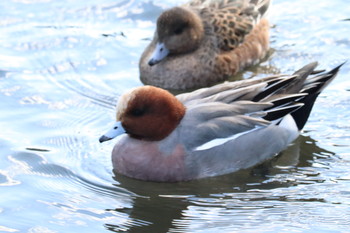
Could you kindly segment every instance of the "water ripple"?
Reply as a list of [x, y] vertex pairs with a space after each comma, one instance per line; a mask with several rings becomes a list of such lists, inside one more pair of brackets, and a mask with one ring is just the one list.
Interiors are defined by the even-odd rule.
[[[105, 231], [124, 232], [236, 232], [347, 231], [349, 223], [350, 188], [349, 167], [349, 107], [349, 83], [346, 75], [350, 70], [350, 65], [345, 65], [333, 83], [319, 97], [309, 121], [301, 137], [277, 157], [259, 166], [232, 174], [195, 181], [172, 184], [144, 182], [113, 174], [110, 158], [113, 142], [100, 146], [98, 136], [108, 127], [108, 123], [114, 116], [114, 106], [119, 96], [127, 89], [141, 84], [138, 78], [138, 60], [141, 53], [152, 37], [157, 15], [165, 8], [179, 3], [168, 1], [118, 1], [109, 0], [65, 1], [17, 0], [13, 1], [0, 1], [0, 27], [3, 32], [0, 36], [0, 107], [3, 111], [0, 115], [0, 200], [0, 231], [11, 232], [64, 232], [68, 231], [100, 232]], [[347, 59], [349, 52], [349, 40], [347, 31], [349, 6], [341, 0], [329, 1], [275, 1], [271, 13], [271, 53], [261, 64], [238, 76], [244, 78], [291, 72], [308, 62], [318, 60], [322, 68], [329, 68]]]

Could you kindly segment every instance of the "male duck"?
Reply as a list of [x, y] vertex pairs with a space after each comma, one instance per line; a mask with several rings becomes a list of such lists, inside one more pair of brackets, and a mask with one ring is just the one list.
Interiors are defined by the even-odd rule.
[[269, 47], [269, 24], [265, 16], [271, 0], [194, 0], [182, 6], [171, 8], [160, 15], [157, 21], [157, 28], [153, 39], [142, 55], [139, 63], [140, 73], [140, 78], [143, 83], [169, 89], [180, 90], [192, 88], [206, 87], [223, 81], [249, 65], [255, 64], [266, 55]]
[[273, 76], [257, 80], [245, 80], [234, 82], [227, 82], [212, 87], [174, 96], [167, 91], [153, 86], [145, 86], [136, 88], [121, 96], [117, 105], [116, 124], [110, 131], [100, 138], [100, 142], [108, 140], [121, 134], [112, 152], [112, 160], [115, 171], [126, 176], [143, 180], [167, 182], [183, 181], [225, 174], [256, 165], [267, 159], [271, 158], [284, 149], [296, 138], [306, 122], [316, 98], [325, 87], [333, 80], [339, 70], [340, 66], [328, 72], [314, 70], [318, 63], [312, 63], [290, 75]]

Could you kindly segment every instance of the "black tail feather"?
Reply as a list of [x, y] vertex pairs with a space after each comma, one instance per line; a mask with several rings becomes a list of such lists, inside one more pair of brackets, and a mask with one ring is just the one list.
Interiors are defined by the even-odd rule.
[[293, 118], [296, 123], [299, 130], [303, 129], [310, 115], [312, 109], [317, 98], [319, 93], [311, 95], [309, 95], [303, 99], [302, 103], [305, 105], [295, 111], [291, 114]]
[[318, 63], [314, 62], [305, 66], [290, 76], [285, 76], [280, 78], [274, 79], [267, 83], [267, 87], [261, 92], [253, 98], [253, 101], [266, 101], [274, 104], [273, 106], [265, 109], [266, 114], [263, 118], [270, 121], [280, 119], [290, 113], [296, 123], [299, 130], [303, 128], [309, 118], [311, 111], [318, 96], [329, 83], [334, 79], [340, 68], [345, 62], [328, 72], [320, 71], [314, 71]]
[[305, 125], [310, 115], [311, 111], [318, 96], [325, 87], [334, 79], [338, 72], [340, 68], [345, 62], [344, 62], [330, 71], [324, 74], [320, 74], [319, 76], [313, 77], [312, 77], [305, 82], [311, 81], [310, 82], [310, 83], [305, 85], [304, 89], [300, 91], [302, 92], [300, 93], [305, 93], [309, 94], [297, 101], [304, 104], [303, 106], [292, 113], [291, 114], [296, 123], [299, 130], [301, 130]]
[[313, 73], [317, 65], [317, 62], [313, 62], [305, 66], [298, 70], [292, 75], [283, 77], [283, 76], [279, 79], [271, 80], [268, 84], [265, 90], [261, 92], [257, 95], [254, 97], [253, 101], [269, 100], [269, 97], [273, 95], [280, 94], [294, 94], [300, 92], [305, 82], [309, 75]]
[[307, 95], [306, 93], [300, 93], [296, 94], [290, 95], [285, 95], [279, 96], [270, 101], [273, 103], [273, 107], [272, 105], [271, 107], [266, 109], [266, 110], [274, 108], [276, 108], [276, 106], [280, 106], [282, 107], [288, 105], [289, 105], [294, 102], [296, 102], [302, 98], [303, 97]]
[[253, 98], [253, 101], [259, 101], [267, 97], [272, 94], [277, 92], [282, 88], [289, 85], [295, 78], [295, 76], [289, 76], [289, 77], [279, 80], [281, 81], [275, 82], [267, 87], [263, 92], [261, 92]]
[[270, 121], [277, 120], [287, 115], [296, 111], [301, 108], [302, 108], [303, 104], [301, 103], [293, 103], [293, 104], [283, 107], [275, 109], [273, 109], [266, 111], [266, 115], [263, 118]]

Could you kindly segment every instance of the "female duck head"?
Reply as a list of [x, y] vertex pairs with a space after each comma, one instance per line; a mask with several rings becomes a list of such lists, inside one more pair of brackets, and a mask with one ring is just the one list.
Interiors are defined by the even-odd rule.
[[204, 29], [203, 24], [201, 20], [198, 15], [194, 13], [187, 9], [179, 7], [175, 7], [171, 9], [162, 13], [157, 21], [157, 30], [158, 40], [154, 51], [148, 63], [151, 66], [156, 64], [169, 55], [182, 54], [191, 52], [198, 48], [201, 41], [204, 35]]

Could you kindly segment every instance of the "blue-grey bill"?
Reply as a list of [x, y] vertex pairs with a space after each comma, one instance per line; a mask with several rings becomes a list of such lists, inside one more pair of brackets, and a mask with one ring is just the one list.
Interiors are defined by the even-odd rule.
[[151, 67], [152, 66], [158, 63], [162, 60], [169, 54], [169, 50], [165, 47], [164, 43], [162, 43], [158, 42], [154, 51], [152, 54], [148, 63]]
[[99, 138], [99, 142], [101, 143], [112, 139], [120, 135], [125, 133], [126, 132], [122, 125], [120, 121], [119, 121], [115, 123], [112, 128]]

